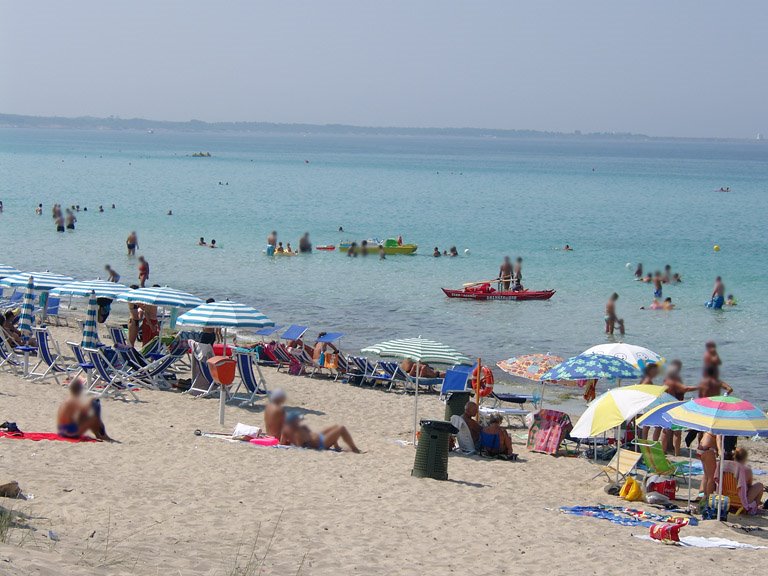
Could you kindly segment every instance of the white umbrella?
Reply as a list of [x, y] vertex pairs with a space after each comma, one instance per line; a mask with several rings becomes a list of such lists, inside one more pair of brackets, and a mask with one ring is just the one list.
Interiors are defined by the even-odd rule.
[[593, 346], [581, 354], [597, 354], [616, 357], [642, 369], [643, 365], [649, 363], [663, 364], [665, 360], [661, 355], [649, 349], [640, 346], [624, 343], [609, 343]]
[[[222, 328], [224, 332], [224, 355], [227, 355], [227, 328], [262, 328], [270, 326], [274, 326], [274, 322], [256, 309], [246, 305], [227, 301], [205, 303], [189, 311], [178, 317], [177, 321], [178, 325], [198, 326], [216, 328]], [[223, 426], [224, 422], [226, 395], [224, 386], [220, 386], [220, 400], [219, 421]]]
[[411, 360], [417, 364], [415, 392], [413, 441], [415, 445], [416, 432], [418, 425], [418, 393], [421, 368], [421, 363], [430, 363], [451, 365], [469, 363], [469, 359], [452, 348], [440, 343], [419, 337], [386, 341], [373, 346], [362, 349], [362, 353], [372, 353], [384, 357], [391, 357]]

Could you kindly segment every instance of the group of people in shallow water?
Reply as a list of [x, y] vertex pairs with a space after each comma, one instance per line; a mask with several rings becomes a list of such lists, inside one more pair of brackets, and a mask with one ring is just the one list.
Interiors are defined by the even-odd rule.
[[459, 255], [456, 246], [451, 246], [450, 250], [445, 250], [441, 253], [438, 247], [436, 246], [433, 252], [433, 257], [442, 257], [440, 256], [456, 257]]
[[523, 259], [520, 257], [516, 258], [514, 264], [509, 256], [505, 256], [503, 261], [499, 269], [498, 278], [502, 292], [511, 290], [515, 291], [520, 291], [524, 290], [522, 283], [522, 269]]
[[[75, 214], [81, 212], [81, 205], [72, 205], [64, 209], [61, 204], [56, 203], [52, 205], [51, 213], [57, 232], [63, 233], [67, 230], [75, 231], [77, 220]], [[43, 215], [43, 204], [39, 203], [35, 209], [35, 214], [39, 216]], [[105, 211], [103, 205], [99, 205], [98, 212], [102, 213]], [[82, 207], [83, 213], [88, 211], [88, 207]], [[115, 209], [115, 204], [112, 204], [112, 209]]]
[[267, 255], [272, 256], [275, 254], [287, 254], [310, 253], [312, 252], [312, 244], [310, 240], [309, 233], [305, 232], [300, 238], [297, 251], [288, 243], [284, 246], [282, 241], [278, 241], [278, 232], [273, 230], [267, 237], [267, 246], [266, 251]]

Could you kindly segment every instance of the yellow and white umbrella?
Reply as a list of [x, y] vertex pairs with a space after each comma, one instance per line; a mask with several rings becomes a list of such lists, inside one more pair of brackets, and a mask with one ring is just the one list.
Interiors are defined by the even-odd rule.
[[593, 401], [579, 419], [572, 430], [571, 435], [576, 438], [589, 438], [597, 436], [620, 425], [638, 414], [656, 400], [666, 389], [662, 386], [642, 384], [613, 389], [601, 395]]

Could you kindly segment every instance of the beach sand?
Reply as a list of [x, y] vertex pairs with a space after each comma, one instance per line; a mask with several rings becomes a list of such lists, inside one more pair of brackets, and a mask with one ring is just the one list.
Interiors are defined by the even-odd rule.
[[[454, 456], [449, 459], [449, 482], [411, 478], [415, 449], [397, 442], [410, 439], [414, 397], [323, 380], [289, 376], [267, 368], [268, 386], [288, 391], [288, 405], [307, 411], [306, 421], [313, 429], [337, 422], [347, 425], [364, 454], [264, 448], [193, 435], [195, 430], [230, 433], [237, 422], [262, 425], [263, 399], [252, 409], [228, 407], [226, 426], [218, 426], [218, 399], [196, 399], [171, 392], [139, 391], [140, 403], [105, 400], [103, 410], [109, 432], [120, 444], [44, 442], [0, 439], [0, 484], [14, 479], [35, 498], [27, 501], [0, 499], [0, 504], [29, 516], [22, 527], [10, 529], [7, 543], [0, 544], [0, 574], [33, 575], [138, 575], [453, 574], [615, 574], [630, 571], [645, 574], [692, 574], [726, 569], [726, 563], [760, 574], [768, 570], [768, 550], [701, 550], [667, 546], [631, 537], [648, 529], [619, 526], [603, 520], [562, 515], [556, 508], [565, 505], [621, 504], [620, 500], [604, 493], [605, 478], [593, 479], [598, 469], [584, 458], [557, 458], [528, 452], [523, 445], [524, 428], [511, 430], [522, 462], [509, 462]], [[5, 372], [0, 377], [0, 419], [15, 421], [23, 431], [54, 431], [56, 408], [67, 392], [54, 382], [32, 383]], [[757, 545], [768, 545], [768, 521], [742, 517], [735, 522], [764, 527], [764, 531], [749, 533], [712, 521], [683, 529], [683, 535], [719, 536]], [[435, 396], [420, 396], [420, 417], [442, 418], [444, 407]], [[768, 453], [761, 445], [754, 448], [755, 467], [768, 468]], [[78, 339], [73, 330], [53, 328], [57, 340]]]

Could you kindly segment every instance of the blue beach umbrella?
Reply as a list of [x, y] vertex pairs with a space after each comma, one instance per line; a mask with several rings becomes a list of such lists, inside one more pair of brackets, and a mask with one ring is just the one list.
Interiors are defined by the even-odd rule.
[[128, 287], [117, 283], [96, 279], [97, 280], [71, 282], [60, 286], [51, 291], [51, 295], [57, 297], [64, 295], [69, 295], [77, 297], [89, 297], [94, 294], [97, 297], [115, 299], [130, 289]]
[[142, 303], [157, 306], [186, 308], [190, 308], [198, 306], [204, 303], [202, 299], [194, 295], [167, 287], [146, 287], [133, 290], [126, 291], [119, 295], [118, 300], [122, 302], [135, 303]]
[[219, 328], [225, 329], [230, 328], [263, 328], [275, 326], [274, 322], [259, 311], [252, 307], [242, 304], [226, 300], [216, 302], [206, 303], [190, 310], [178, 317], [177, 322], [180, 325]]
[[[642, 426], [657, 427], [665, 429], [683, 429], [682, 427], [674, 425], [663, 416], [670, 410], [685, 403], [685, 401], [680, 401], [674, 400], [655, 405], [651, 404], [645, 414], [638, 418], [637, 422], [637, 426]], [[664, 393], [661, 398], [668, 395]]]
[[86, 319], [83, 326], [83, 334], [81, 344], [82, 348], [97, 348], [101, 346], [101, 343], [98, 335], [97, 322], [97, 312], [98, 306], [96, 294], [92, 292], [90, 297], [86, 314]]
[[13, 275], [20, 273], [21, 272], [17, 269], [7, 265], [0, 265], [0, 279]]
[[599, 354], [584, 354], [567, 359], [541, 376], [541, 380], [546, 381], [579, 380], [590, 380], [607, 379], [611, 380], [634, 379], [639, 378], [641, 374], [639, 369], [628, 362], [616, 357]]
[[24, 336], [31, 336], [32, 328], [35, 324], [34, 309], [34, 279], [30, 276], [27, 283], [23, 297], [21, 310], [18, 321], [18, 329]]
[[17, 287], [28, 286], [30, 279], [33, 280], [32, 284], [34, 289], [39, 291], [46, 292], [63, 285], [74, 281], [74, 278], [67, 276], [53, 273], [47, 272], [25, 272], [12, 275], [5, 277], [0, 283], [1, 286]]

